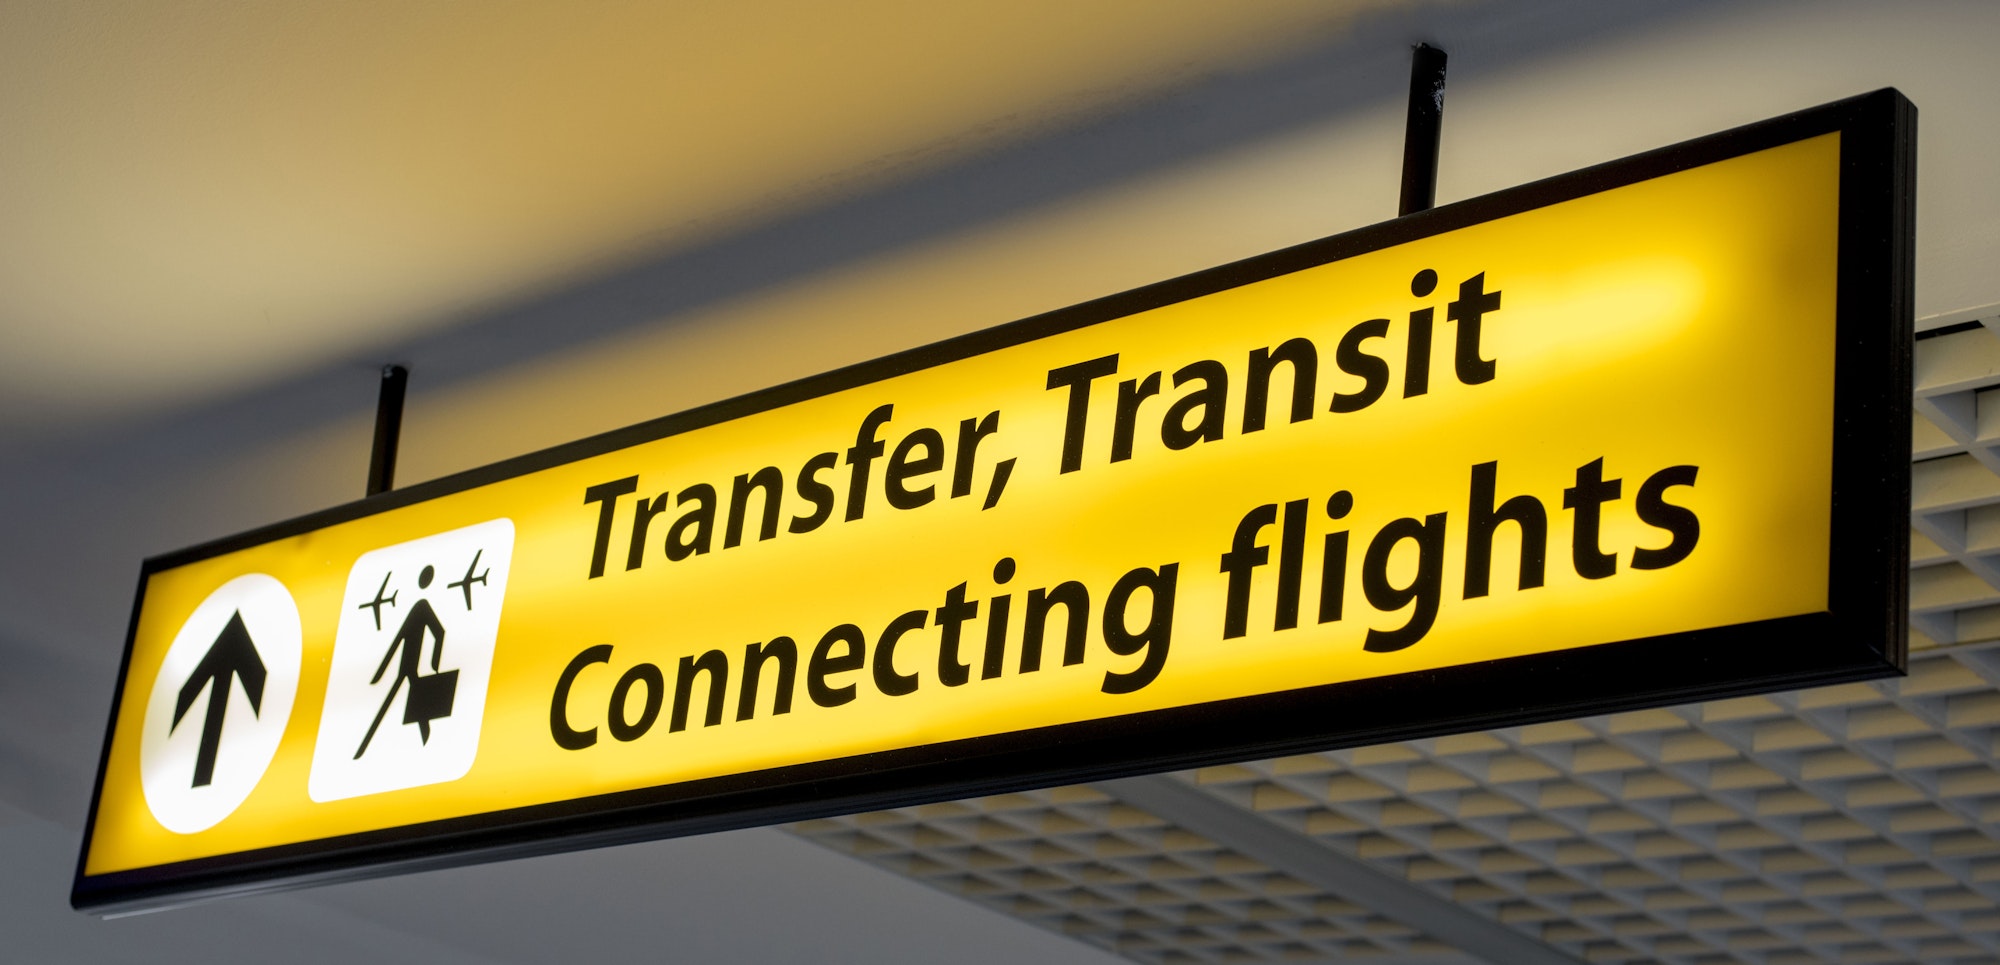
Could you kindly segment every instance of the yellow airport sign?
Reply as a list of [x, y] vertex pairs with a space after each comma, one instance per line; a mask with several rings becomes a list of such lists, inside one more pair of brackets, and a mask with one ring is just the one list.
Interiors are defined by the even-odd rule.
[[73, 901], [111, 912], [304, 882], [838, 812], [844, 810], [1880, 674], [1900, 667], [1908, 437], [1910, 109], [1885, 91], [990, 330], [149, 561], [145, 567]]

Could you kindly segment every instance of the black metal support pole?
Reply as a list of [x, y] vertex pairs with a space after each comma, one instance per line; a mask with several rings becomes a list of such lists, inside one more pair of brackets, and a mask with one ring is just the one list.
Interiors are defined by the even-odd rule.
[[1399, 216], [1427, 209], [1434, 205], [1440, 148], [1442, 103], [1444, 95], [1447, 56], [1444, 51], [1426, 44], [1414, 47], [1409, 94]]
[[386, 492], [392, 486], [408, 377], [408, 371], [404, 366], [394, 364], [383, 366], [366, 494], [371, 496]]

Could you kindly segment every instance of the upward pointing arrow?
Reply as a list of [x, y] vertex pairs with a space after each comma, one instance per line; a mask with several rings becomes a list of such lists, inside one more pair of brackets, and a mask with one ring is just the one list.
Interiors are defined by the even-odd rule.
[[232, 616], [180, 691], [169, 733], [176, 728], [206, 686], [212, 682], [192, 780], [192, 787], [208, 786], [212, 780], [232, 677], [240, 678], [245, 696], [254, 712], [260, 713], [267, 671], [244, 624], [239, 611]]

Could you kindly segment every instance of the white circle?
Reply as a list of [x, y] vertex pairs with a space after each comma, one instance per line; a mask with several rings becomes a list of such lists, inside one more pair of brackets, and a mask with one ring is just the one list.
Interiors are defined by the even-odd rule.
[[[214, 826], [242, 805], [270, 765], [281, 740], [293, 706], [302, 664], [302, 628], [297, 605], [284, 585], [269, 575], [249, 574], [233, 579], [210, 594], [189, 616], [166, 653], [150, 694], [143, 725], [140, 759], [142, 789], [149, 808], [161, 825], [176, 833], [193, 834]], [[239, 617], [264, 670], [260, 701], [253, 708], [243, 674], [204, 675], [178, 723], [174, 715], [183, 693], [234, 617]], [[197, 786], [198, 757], [216, 685], [228, 688], [209, 782]]]

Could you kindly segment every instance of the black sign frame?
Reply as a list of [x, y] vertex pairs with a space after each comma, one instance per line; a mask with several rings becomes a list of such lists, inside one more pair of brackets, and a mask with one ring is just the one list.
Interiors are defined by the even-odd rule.
[[[70, 898], [75, 909], [101, 914], [133, 913], [223, 897], [1064, 784], [1886, 676], [1906, 670], [1914, 249], [1915, 107], [1895, 89], [1884, 89], [1329, 237], [819, 375], [145, 560]], [[1021, 731], [524, 807], [100, 875], [84, 873], [147, 578], [165, 569], [891, 377], [1833, 131], [1841, 134], [1829, 607], [1823, 612]]]

